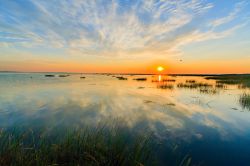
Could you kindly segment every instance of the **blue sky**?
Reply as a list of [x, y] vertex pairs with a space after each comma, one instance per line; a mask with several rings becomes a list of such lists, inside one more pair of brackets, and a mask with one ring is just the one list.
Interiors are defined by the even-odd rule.
[[[188, 64], [201, 63], [214, 60], [219, 62], [224, 61], [238, 61], [241, 59], [245, 62], [250, 60], [250, 26], [249, 22], [250, 18], [250, 6], [248, 1], [224, 0], [217, 1], [213, 0], [148, 0], [146, 1], [138, 0], [44, 0], [0, 0], [0, 51], [0, 70], [40, 70], [39, 67], [34, 69], [31, 64], [37, 63], [41, 70], [46, 69], [46, 64], [49, 70], [71, 70], [72, 67], [57, 67], [67, 64], [81, 66], [86, 66], [95, 64], [95, 67], [109, 65], [113, 62], [125, 67], [135, 61], [139, 63], [144, 64], [156, 61], [162, 61], [173, 64], [177, 63], [180, 59], [184, 59], [188, 68]], [[76, 71], [84, 70], [84, 68], [78, 67]], [[242, 72], [247, 72], [245, 68]]]

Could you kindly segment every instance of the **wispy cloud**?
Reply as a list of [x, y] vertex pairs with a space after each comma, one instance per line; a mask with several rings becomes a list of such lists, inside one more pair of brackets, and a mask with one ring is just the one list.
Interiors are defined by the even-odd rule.
[[210, 27], [195, 24], [203, 23], [201, 18], [205, 15], [213, 8], [214, 4], [200, 0], [194, 0], [190, 1], [184, 0], [175, 1], [167, 0], [152, 0], [142, 1], [118, 0], [106, 1], [102, 0], [84, 1], [72, 0], [74, 1], [43, 1], [31, 0], [23, 3], [16, 1], [5, 1], [8, 8], [2, 7], [0, 11], [0, 47], [14, 46], [29, 47], [45, 47], [64, 50], [65, 53], [89, 56], [91, 55], [114, 56], [122, 57], [127, 56], [133, 57], [138, 56], [152, 56], [152, 52], [156, 56], [169, 56], [170, 53], [177, 53], [180, 46], [195, 42], [221, 38], [225, 37], [231, 34], [239, 25], [233, 26], [218, 32], [216, 27], [227, 23], [235, 19], [240, 12], [244, 4], [240, 3], [236, 4], [234, 9], [226, 17], [216, 18], [210, 23]]
[[213, 20], [211, 23], [212, 26], [215, 27], [228, 23], [234, 20], [244, 7], [245, 4], [246, 6], [246, 2], [242, 1], [237, 3], [236, 4], [233, 10], [233, 11], [230, 12], [227, 16]]

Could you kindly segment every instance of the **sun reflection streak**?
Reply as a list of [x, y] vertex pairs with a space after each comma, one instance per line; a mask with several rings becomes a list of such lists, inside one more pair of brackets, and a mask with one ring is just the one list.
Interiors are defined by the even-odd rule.
[[161, 82], [162, 78], [162, 76], [160, 74], [158, 77], [158, 82]]

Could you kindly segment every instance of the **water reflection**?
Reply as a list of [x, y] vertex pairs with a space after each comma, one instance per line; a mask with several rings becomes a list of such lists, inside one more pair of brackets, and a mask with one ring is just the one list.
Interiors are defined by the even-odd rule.
[[[73, 74], [68, 77], [44, 77], [44, 74], [0, 74], [0, 126], [4, 127], [25, 125], [28, 126], [46, 126], [50, 128], [62, 126], [69, 126], [94, 125], [103, 120], [108, 119], [123, 119], [128, 127], [134, 131], [138, 131], [143, 128], [147, 128], [153, 131], [158, 138], [164, 142], [164, 147], [171, 146], [181, 150], [185, 155], [187, 146], [198, 153], [191, 154], [197, 157], [201, 150], [207, 151], [211, 147], [215, 147], [218, 142], [222, 144], [229, 141], [232, 145], [227, 145], [236, 152], [245, 151], [250, 152], [246, 148], [242, 147], [237, 148], [238, 144], [236, 140], [244, 140], [243, 143], [250, 143], [249, 138], [250, 130], [250, 122], [249, 106], [249, 88], [239, 89], [237, 85], [232, 85], [220, 83], [215, 80], [202, 77], [175, 77], [162, 75], [150, 76], [129, 76], [95, 75], [86, 75], [84, 79], [79, 79], [81, 75]], [[220, 153], [224, 150], [219, 150]], [[234, 153], [227, 152], [233, 155]]]

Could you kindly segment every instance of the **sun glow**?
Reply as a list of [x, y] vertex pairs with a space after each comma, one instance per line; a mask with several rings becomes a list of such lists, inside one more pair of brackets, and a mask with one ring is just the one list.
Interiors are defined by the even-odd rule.
[[165, 69], [161, 66], [158, 66], [157, 69], [157, 71], [161, 72], [162, 71]]

